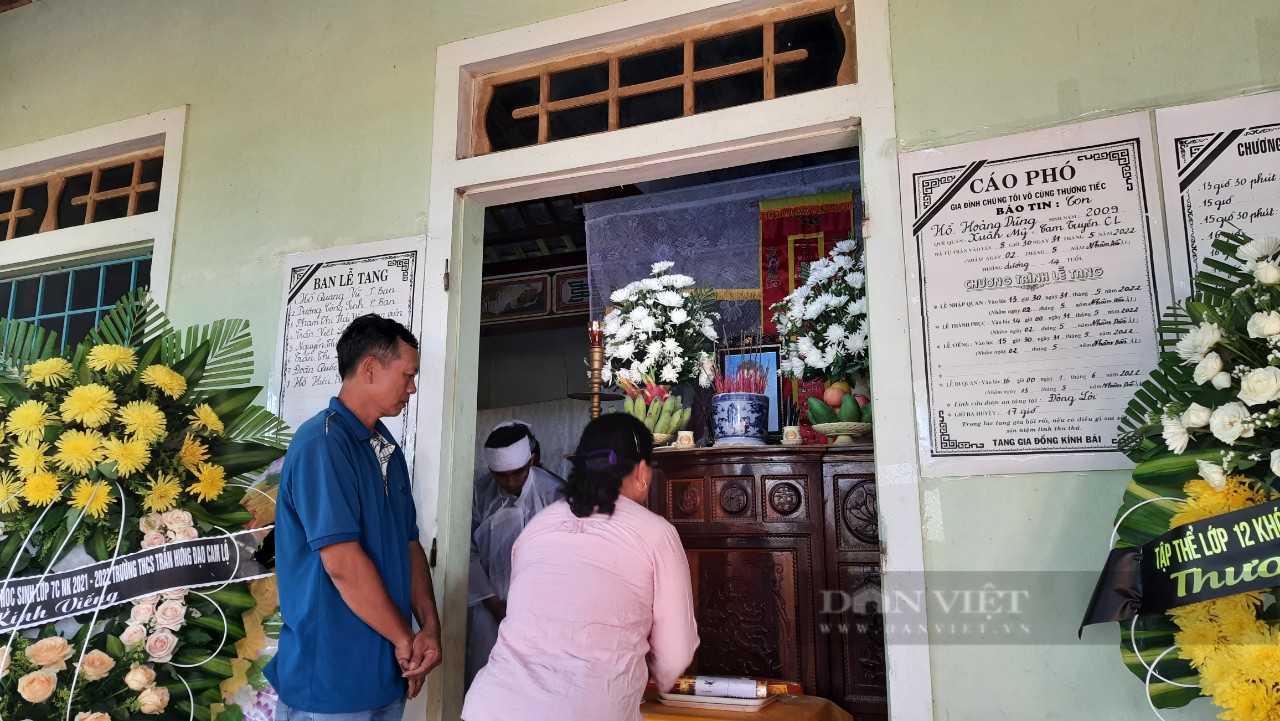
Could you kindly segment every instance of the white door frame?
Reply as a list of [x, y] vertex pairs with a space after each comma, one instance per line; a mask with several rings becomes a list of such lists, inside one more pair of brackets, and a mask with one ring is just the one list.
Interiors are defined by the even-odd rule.
[[[460, 714], [473, 458], [484, 207], [857, 145], [860, 151], [871, 314], [873, 393], [876, 403], [875, 453], [885, 595], [909, 585], [900, 579], [919, 578], [924, 566], [901, 223], [887, 0], [864, 0], [856, 9], [858, 83], [690, 117], [471, 158], [461, 157], [469, 143], [472, 77], [479, 73], [528, 64], [599, 46], [786, 4], [777, 0], [628, 0], [605, 7], [443, 46], [438, 51], [427, 239], [427, 267], [443, 272], [448, 262], [452, 291], [430, 281], [423, 306], [448, 311], [424, 315], [422, 371], [419, 382], [419, 460], [425, 478], [439, 477], [439, 487], [418, 490], [422, 528], [435, 528], [439, 551], [435, 576], [444, 632], [444, 671], [432, 675], [426, 702], [410, 708], [410, 718], [454, 719]], [[928, 644], [887, 646], [889, 707], [893, 718], [913, 721], [933, 718]]]

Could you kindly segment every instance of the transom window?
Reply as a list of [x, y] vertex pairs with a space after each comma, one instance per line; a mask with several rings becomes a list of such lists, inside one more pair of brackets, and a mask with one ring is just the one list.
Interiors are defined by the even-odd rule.
[[91, 164], [74, 166], [0, 184], [0, 241], [76, 226], [152, 212], [158, 209], [163, 161], [163, 148], [156, 148], [97, 161]]
[[150, 285], [151, 258], [149, 253], [143, 256], [90, 264], [33, 275], [0, 280], [0, 318], [6, 317], [33, 322], [43, 328], [57, 333], [62, 348], [78, 345], [103, 315], [126, 293]]
[[472, 153], [478, 155], [645, 124], [856, 82], [852, 1], [811, 0], [789, 6], [610, 47], [525, 68], [480, 77]]

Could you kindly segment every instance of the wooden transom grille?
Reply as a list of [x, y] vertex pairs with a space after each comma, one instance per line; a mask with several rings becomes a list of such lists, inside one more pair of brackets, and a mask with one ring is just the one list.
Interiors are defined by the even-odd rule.
[[158, 147], [52, 171], [0, 184], [0, 241], [76, 226], [155, 211], [158, 207], [164, 148]]
[[672, 32], [530, 66], [479, 77], [471, 153], [478, 155], [661, 121], [856, 82], [856, 64], [852, 1], [811, 0], [741, 17]]

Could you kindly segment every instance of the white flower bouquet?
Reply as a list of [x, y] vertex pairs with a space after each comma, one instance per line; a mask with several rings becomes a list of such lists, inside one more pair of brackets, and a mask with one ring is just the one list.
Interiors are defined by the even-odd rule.
[[714, 359], [710, 349], [718, 338], [714, 323], [720, 316], [715, 310], [716, 294], [710, 287], [694, 288], [695, 281], [687, 275], [667, 274], [674, 264], [669, 260], [653, 264], [650, 276], [614, 290], [609, 299], [614, 304], [604, 318], [605, 358], [602, 376], [604, 383], [642, 385], [648, 377], [661, 384], [674, 384], [686, 381], [696, 381], [705, 388], [711, 384], [714, 371]]
[[802, 272], [804, 283], [782, 301], [771, 306], [779, 334], [783, 339], [780, 372], [785, 376], [803, 380], [854, 381], [854, 376], [868, 368], [868, 339], [864, 262], [858, 242], [851, 239], [838, 242], [828, 256], [808, 264]]
[[[1212, 246], [1225, 257], [1211, 257], [1195, 279], [1196, 292], [1189, 301], [1166, 310], [1159, 327], [1163, 349], [1157, 369], [1134, 392], [1119, 428], [1118, 448], [1137, 464], [1116, 518], [1116, 548], [1145, 546], [1173, 529], [1186, 526], [1186, 538], [1207, 536], [1222, 515], [1278, 500], [1275, 484], [1280, 477], [1280, 264], [1280, 239], [1221, 233]], [[1224, 710], [1222, 718], [1280, 718], [1280, 695], [1269, 659], [1280, 657], [1280, 635], [1276, 631], [1277, 607], [1273, 589], [1267, 592], [1253, 590], [1170, 607], [1167, 612], [1143, 612], [1121, 626], [1121, 650], [1129, 670], [1146, 681], [1152, 708], [1179, 707], [1205, 695]], [[1246, 579], [1257, 559], [1242, 564]], [[1218, 571], [1205, 572], [1216, 580]]]

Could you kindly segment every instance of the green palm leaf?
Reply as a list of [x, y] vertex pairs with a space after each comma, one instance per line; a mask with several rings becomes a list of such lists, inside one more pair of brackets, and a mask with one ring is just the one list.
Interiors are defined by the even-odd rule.
[[58, 355], [59, 347], [57, 334], [28, 321], [0, 318], [0, 371], [17, 371], [26, 365]]
[[273, 413], [259, 406], [250, 406], [229, 422], [225, 430], [227, 438], [243, 442], [263, 445], [282, 450], [286, 449], [292, 436], [287, 424]]
[[91, 330], [82, 348], [92, 345], [106, 343], [138, 348], [148, 341], [172, 331], [169, 319], [145, 290], [139, 290], [125, 294], [101, 319], [95, 328]]
[[237, 387], [249, 382], [253, 371], [252, 342], [248, 321], [241, 319], [217, 320], [206, 325], [187, 328], [184, 333], [176, 333], [167, 338], [162, 354], [166, 363], [174, 364], [196, 352], [203, 345], [208, 344], [208, 357], [203, 366], [203, 373], [188, 391], [192, 393], [203, 393]]

